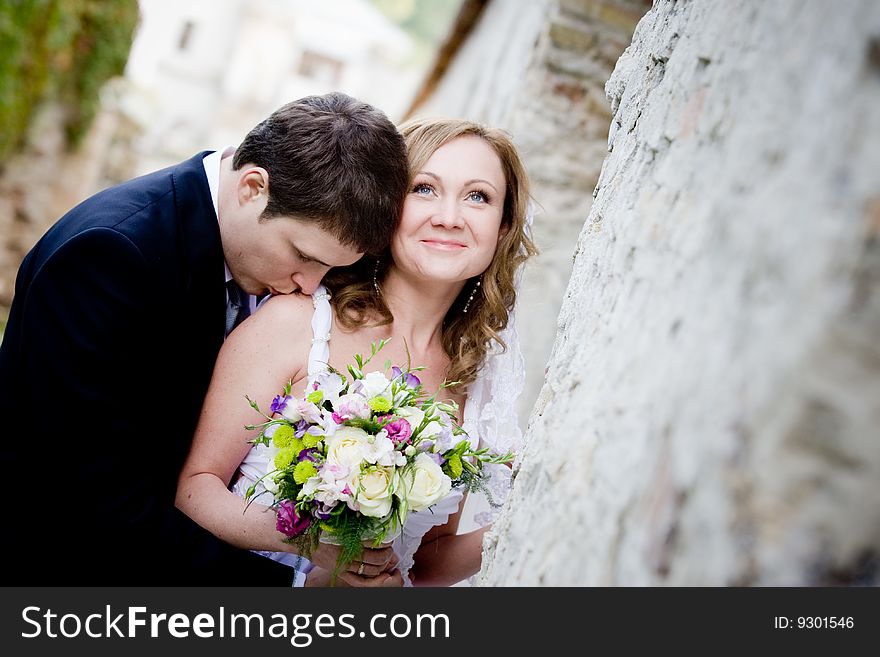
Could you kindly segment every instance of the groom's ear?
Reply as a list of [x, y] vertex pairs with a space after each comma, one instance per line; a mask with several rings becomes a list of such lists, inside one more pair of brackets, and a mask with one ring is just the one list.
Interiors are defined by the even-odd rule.
[[238, 185], [238, 194], [239, 204], [243, 204], [254, 201], [259, 201], [262, 195], [266, 196], [265, 203], [268, 199], [268, 172], [261, 167], [251, 166], [243, 169], [240, 174]]

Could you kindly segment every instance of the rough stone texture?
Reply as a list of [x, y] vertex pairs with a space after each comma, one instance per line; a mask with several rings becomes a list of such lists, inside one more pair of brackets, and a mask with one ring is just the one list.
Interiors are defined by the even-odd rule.
[[532, 416], [512, 495], [489, 539], [479, 582], [486, 585], [770, 585], [877, 584], [880, 543], [880, 55], [880, 3], [856, 0], [829, 7], [820, 2], [704, 0], [700, 2], [659, 1], [644, 18], [606, 86], [613, 113], [609, 144], [594, 203], [579, 238], [572, 277], [565, 295], [546, 382]]
[[530, 68], [521, 85], [517, 99], [511, 110], [510, 127], [522, 152], [533, 183], [533, 195], [539, 206], [533, 232], [541, 254], [526, 267], [520, 296], [518, 322], [526, 368], [526, 385], [520, 404], [520, 417], [523, 427], [544, 382], [544, 373], [557, 327], [556, 321], [571, 272], [576, 241], [592, 201], [591, 193], [595, 187], [606, 150], [607, 130], [611, 115], [603, 88], [618, 58], [630, 40], [635, 25], [648, 8], [647, 3], [627, 1], [568, 0], [551, 5]]
[[13, 297], [15, 276], [23, 258], [48, 228], [73, 206], [100, 190], [129, 178], [134, 170], [131, 143], [142, 131], [117, 105], [117, 80], [105, 87], [101, 108], [79, 147], [70, 152], [64, 132], [62, 108], [56, 103], [48, 103], [42, 106], [29, 131], [24, 149], [4, 162], [0, 171], [0, 231], [3, 241], [0, 245], [0, 334]]

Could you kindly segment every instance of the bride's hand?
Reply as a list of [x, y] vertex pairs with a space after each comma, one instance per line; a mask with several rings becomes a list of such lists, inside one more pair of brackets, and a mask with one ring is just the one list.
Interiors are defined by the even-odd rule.
[[303, 587], [327, 587], [331, 585], [331, 575], [330, 571], [324, 569], [316, 566], [308, 573]]
[[[351, 586], [402, 586], [402, 576], [395, 570], [398, 560], [391, 547], [382, 548], [364, 548], [360, 559], [349, 564], [346, 569], [338, 574], [337, 579], [342, 581]], [[309, 558], [315, 566], [331, 572], [335, 569], [340, 550], [339, 546], [321, 543]]]
[[304, 587], [327, 587], [331, 586], [342, 587], [349, 587], [353, 586], [366, 587], [401, 587], [403, 583], [402, 575], [396, 570], [390, 573], [385, 573], [374, 578], [368, 578], [355, 575], [351, 576], [360, 580], [353, 584], [351, 583], [348, 576], [344, 577], [341, 573], [334, 584], [331, 580], [331, 572], [322, 568], [316, 567], [311, 570], [306, 579]]

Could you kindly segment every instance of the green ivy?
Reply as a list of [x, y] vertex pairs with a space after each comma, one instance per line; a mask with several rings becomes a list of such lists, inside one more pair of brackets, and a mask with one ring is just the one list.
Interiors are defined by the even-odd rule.
[[49, 99], [59, 101], [65, 109], [65, 129], [71, 146], [75, 146], [86, 132], [99, 107], [101, 86], [110, 78], [123, 72], [139, 17], [137, 0], [4, 0], [0, 5], [0, 130], [0, 162], [22, 147], [31, 120], [40, 103]]

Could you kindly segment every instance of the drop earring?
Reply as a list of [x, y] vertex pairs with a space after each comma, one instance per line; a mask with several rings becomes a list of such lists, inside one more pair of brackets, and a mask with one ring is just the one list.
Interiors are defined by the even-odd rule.
[[378, 275], [380, 264], [380, 259], [376, 259], [373, 275], [373, 284], [375, 292], [377, 297], [381, 296], [380, 288], [378, 282]]
[[464, 307], [462, 312], [466, 314], [475, 296], [481, 285], [481, 280], [482, 274], [477, 280], [473, 289]]

